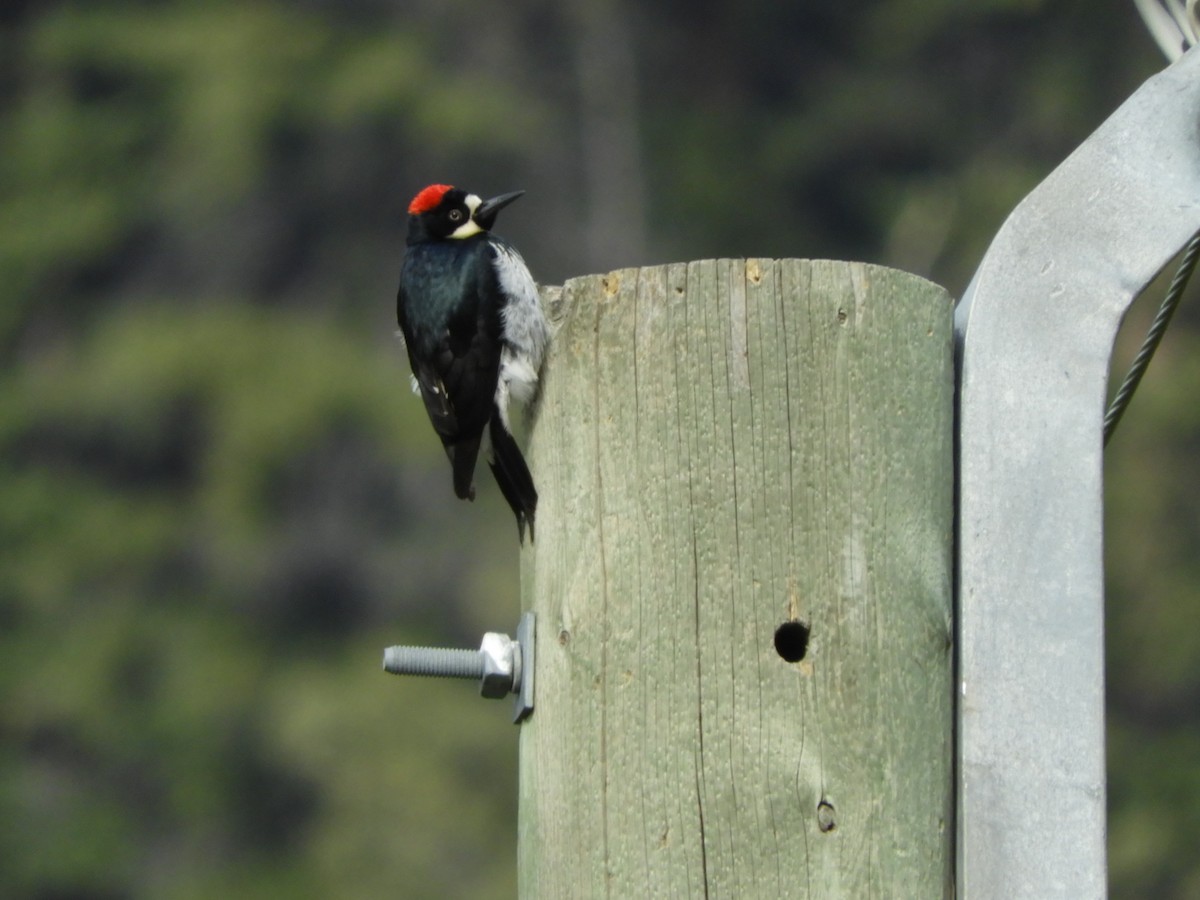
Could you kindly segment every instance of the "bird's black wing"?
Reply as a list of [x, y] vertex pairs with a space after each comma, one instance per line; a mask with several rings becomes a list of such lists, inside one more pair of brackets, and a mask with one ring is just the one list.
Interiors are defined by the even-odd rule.
[[[428, 414], [452, 464], [455, 493], [461, 498], [473, 497], [473, 475], [484, 430], [491, 415], [500, 362], [501, 313], [485, 288], [493, 276], [486, 254], [473, 252], [467, 262], [448, 253], [408, 255], [398, 298], [398, 320], [405, 338], [409, 359]], [[414, 285], [427, 293], [414, 297]]]

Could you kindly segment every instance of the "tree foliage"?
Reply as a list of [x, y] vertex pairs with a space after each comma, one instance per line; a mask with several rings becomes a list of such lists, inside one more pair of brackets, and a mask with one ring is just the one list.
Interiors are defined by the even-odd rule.
[[[502, 224], [544, 282], [619, 266], [719, 255], [829, 256], [892, 263], [961, 290], [1005, 212], [1161, 63], [1129, 5], [1073, 2], [893, 0], [847, 5], [667, 2], [644, 8], [611, 0], [567, 6], [522, 0], [488, 10], [465, 2], [57, 2], [30, 0], [0, 12], [0, 665], [0, 888], [7, 897], [513, 895], [515, 731], [465, 685], [395, 684], [377, 673], [378, 650], [396, 640], [463, 643], [516, 624], [515, 533], [490, 485], [473, 506], [458, 504], [394, 339], [393, 301], [408, 197], [428, 181], [450, 181], [482, 191], [530, 189]], [[1200, 687], [1195, 619], [1200, 510], [1190, 473], [1200, 430], [1194, 407], [1196, 316], [1186, 308], [1113, 445], [1109, 468], [1112, 858], [1114, 894], [1186, 897], [1199, 893]]]

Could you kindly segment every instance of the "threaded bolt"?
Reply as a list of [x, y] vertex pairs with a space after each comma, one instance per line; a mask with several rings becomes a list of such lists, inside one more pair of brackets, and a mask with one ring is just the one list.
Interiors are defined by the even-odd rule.
[[390, 673], [431, 677], [443, 677], [479, 680], [481, 693], [485, 697], [494, 699], [503, 697], [520, 688], [520, 649], [518, 643], [505, 634], [489, 632], [485, 634], [479, 650], [397, 646], [387, 648], [384, 653], [384, 669]]
[[496, 700], [514, 693], [518, 695], [514, 703], [514, 722], [520, 723], [531, 714], [533, 707], [533, 665], [535, 618], [532, 611], [523, 614], [518, 627], [518, 637], [515, 641], [507, 635], [493, 632], [485, 633], [479, 650], [409, 646], [398, 645], [386, 648], [383, 655], [383, 669], [390, 674], [479, 680], [481, 696]]
[[391, 674], [469, 679], [481, 679], [484, 673], [484, 661], [479, 651], [462, 649], [423, 647], [399, 645], [385, 648], [383, 660], [383, 669]]

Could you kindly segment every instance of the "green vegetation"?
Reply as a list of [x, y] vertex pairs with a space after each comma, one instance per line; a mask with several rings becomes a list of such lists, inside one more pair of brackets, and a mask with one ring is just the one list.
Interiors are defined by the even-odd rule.
[[[515, 733], [503, 708], [480, 703], [469, 686], [389, 681], [377, 669], [381, 647], [396, 641], [467, 643], [517, 622], [516, 535], [502, 500], [484, 478], [475, 505], [458, 503], [394, 338], [393, 300], [408, 197], [434, 179], [487, 191], [530, 190], [503, 225], [544, 282], [617, 266], [740, 254], [850, 258], [897, 265], [961, 290], [1005, 212], [1162, 62], [1129, 3], [891, 0], [855, 5], [668, 2], [649, 8], [596, 0], [579, 10], [526, 0], [487, 9], [469, 3], [29, 2], [0, 11], [0, 832], [0, 897], [512, 897], [515, 888]], [[1188, 301], [1113, 443], [1109, 466], [1112, 871], [1114, 896], [1190, 897], [1200, 893], [1200, 630], [1200, 503], [1193, 474], [1200, 429], [1195, 402], [1200, 316]]]

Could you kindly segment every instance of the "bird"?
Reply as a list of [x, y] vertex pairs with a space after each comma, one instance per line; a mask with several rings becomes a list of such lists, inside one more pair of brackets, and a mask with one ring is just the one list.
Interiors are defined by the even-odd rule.
[[530, 470], [511, 430], [509, 405], [513, 399], [528, 406], [536, 394], [540, 372], [551, 335], [535, 281], [518, 250], [491, 231], [499, 212], [526, 192], [517, 190], [487, 199], [447, 184], [431, 184], [415, 194], [408, 208], [408, 229], [397, 298], [397, 318], [412, 371], [413, 390], [421, 395], [429, 417], [451, 463], [454, 492], [459, 499], [475, 499], [474, 470], [482, 449], [502, 494], [516, 516], [520, 545], [527, 529], [532, 543], [538, 495]]

